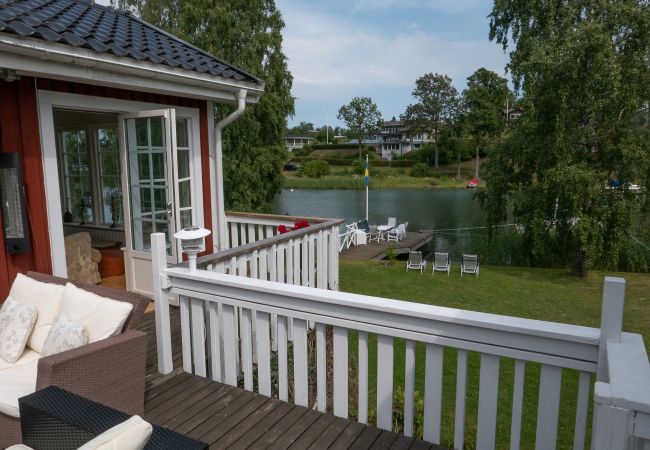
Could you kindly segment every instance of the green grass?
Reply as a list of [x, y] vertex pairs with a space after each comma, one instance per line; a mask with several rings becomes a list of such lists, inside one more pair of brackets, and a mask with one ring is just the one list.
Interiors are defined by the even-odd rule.
[[[409, 188], [465, 188], [468, 180], [464, 178], [460, 180], [456, 180], [452, 177], [443, 176], [439, 177], [413, 177], [405, 175], [389, 175], [381, 177], [370, 177], [370, 189]], [[363, 178], [357, 175], [348, 175], [334, 174], [317, 178], [311, 178], [291, 176], [285, 176], [284, 185], [285, 188], [301, 189], [364, 189]]]
[[[451, 275], [413, 272], [405, 273], [405, 262], [397, 262], [391, 268], [384, 262], [364, 262], [340, 261], [340, 284], [343, 291], [477, 311], [589, 326], [599, 326], [603, 278], [606, 273], [594, 271], [586, 279], [578, 279], [569, 275], [566, 270], [482, 266], [479, 279], [472, 276], [460, 277], [457, 265]], [[650, 321], [647, 320], [650, 300], [650, 275], [625, 273], [612, 275], [626, 277], [627, 283], [624, 330], [642, 334], [647, 346], [650, 341]], [[514, 360], [502, 358], [500, 367], [499, 404], [497, 414], [497, 448], [509, 448]], [[563, 370], [561, 406], [557, 448], [572, 448], [578, 375], [577, 371]], [[442, 444], [453, 447], [456, 351], [447, 347], [444, 354]], [[526, 378], [521, 448], [534, 449], [539, 376], [539, 365], [528, 363], [526, 367]], [[466, 449], [475, 446], [480, 354], [470, 353], [468, 372], [466, 419]], [[376, 337], [371, 335], [369, 347], [369, 406], [376, 403]], [[404, 383], [404, 340], [395, 339], [394, 374], [395, 389]], [[420, 396], [424, 393], [424, 345], [418, 344], [416, 352], [416, 390]], [[351, 356], [354, 361], [357, 353], [356, 333], [350, 333]], [[401, 425], [398, 419], [394, 429], [400, 430]], [[589, 420], [587, 434], [589, 441], [591, 424]]]

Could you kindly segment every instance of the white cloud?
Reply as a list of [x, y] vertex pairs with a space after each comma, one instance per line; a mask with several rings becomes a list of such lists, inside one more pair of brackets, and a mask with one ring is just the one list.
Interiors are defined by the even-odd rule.
[[[289, 59], [289, 67], [294, 77], [294, 95], [301, 99], [322, 99], [334, 93], [376, 90], [378, 94], [383, 90], [394, 88], [401, 89], [413, 87], [416, 77], [428, 72], [444, 73], [452, 78], [459, 89], [464, 86], [466, 77], [479, 67], [485, 67], [501, 74], [507, 59], [500, 47], [486, 40], [451, 40], [423, 30], [406, 27], [397, 32], [365, 26], [352, 20], [326, 14], [302, 7], [298, 2], [288, 0], [280, 2], [281, 10], [287, 26], [284, 33], [284, 50]], [[372, 0], [384, 4], [393, 0]], [[457, 3], [469, 3], [474, 0], [458, 0]], [[433, 3], [452, 3], [446, 0], [440, 0]]]

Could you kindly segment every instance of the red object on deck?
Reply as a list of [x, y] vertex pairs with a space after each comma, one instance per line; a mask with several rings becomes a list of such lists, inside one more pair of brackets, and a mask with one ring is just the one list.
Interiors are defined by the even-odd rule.
[[282, 224], [277, 227], [278, 233], [282, 234], [297, 230], [304, 228], [309, 227], [310, 224], [306, 221], [298, 221], [294, 223], [293, 227], [287, 227], [286, 225]]

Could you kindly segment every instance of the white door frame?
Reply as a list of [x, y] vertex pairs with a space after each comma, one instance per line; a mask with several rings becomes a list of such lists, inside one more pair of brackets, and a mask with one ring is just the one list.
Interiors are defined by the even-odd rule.
[[[62, 277], [67, 277], [67, 271], [65, 254], [62, 212], [57, 161], [56, 136], [54, 125], [53, 109], [58, 108], [86, 111], [122, 114], [154, 109], [175, 108], [177, 117], [190, 119], [190, 124], [192, 131], [193, 153], [193, 161], [192, 174], [195, 181], [193, 185], [193, 200], [196, 226], [204, 226], [203, 195], [203, 189], [200, 129], [200, 114], [197, 108], [176, 107], [169, 105], [57, 92], [44, 90], [38, 90], [38, 101], [39, 123], [40, 128], [48, 223], [53, 274]], [[204, 188], [209, 189], [209, 185]]]

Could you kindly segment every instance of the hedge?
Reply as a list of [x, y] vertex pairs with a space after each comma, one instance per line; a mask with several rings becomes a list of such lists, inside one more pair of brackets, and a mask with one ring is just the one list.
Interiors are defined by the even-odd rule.
[[[359, 163], [359, 159], [335, 158], [317, 158], [306, 156], [293, 156], [289, 162], [296, 163], [304, 163], [315, 160], [323, 160], [334, 166], [352, 166]], [[419, 161], [409, 160], [396, 160], [390, 161], [382, 159], [370, 160], [370, 167], [391, 167], [398, 168], [411, 167]]]

